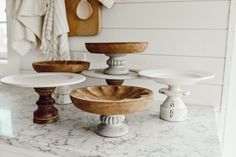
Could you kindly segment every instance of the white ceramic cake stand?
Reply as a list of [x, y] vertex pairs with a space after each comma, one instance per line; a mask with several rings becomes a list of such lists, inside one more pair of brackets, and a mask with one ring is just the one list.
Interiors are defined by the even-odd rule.
[[134, 71], [130, 70], [130, 72], [126, 75], [116, 75], [104, 74], [104, 69], [94, 69], [90, 70], [87, 70], [82, 72], [82, 74], [88, 77], [96, 78], [101, 79], [105, 79], [108, 85], [119, 85], [123, 84], [124, 80], [128, 80], [138, 78], [138, 73]]
[[51, 96], [54, 91], [56, 87], [67, 86], [80, 83], [86, 80], [87, 79], [83, 76], [78, 74], [64, 73], [36, 73], [38, 74], [18, 75], [8, 76], [1, 79], [2, 84], [17, 86], [18, 87], [23, 87], [34, 88], [35, 92], [39, 94], [39, 99], [36, 103], [38, 107], [38, 108], [34, 113], [34, 117], [33, 119], [34, 123], [43, 124], [47, 124], [56, 122], [59, 118], [58, 110], [54, 107], [55, 102], [53, 98]]
[[190, 85], [192, 85], [204, 80], [211, 79], [215, 76], [214, 75], [208, 72], [198, 71], [183, 71], [179, 70], [161, 69], [154, 69], [152, 70], [144, 70], [139, 72], [139, 75], [143, 77], [155, 80], [156, 82], [168, 85], [168, 88], [164, 88], [159, 90], [160, 93], [163, 94], [167, 95], [167, 98], [160, 107], [160, 118], [167, 121], [183, 121], [187, 119], [187, 108], [182, 99], [182, 96], [185, 96], [190, 94], [190, 92], [181, 89], [181, 86]]

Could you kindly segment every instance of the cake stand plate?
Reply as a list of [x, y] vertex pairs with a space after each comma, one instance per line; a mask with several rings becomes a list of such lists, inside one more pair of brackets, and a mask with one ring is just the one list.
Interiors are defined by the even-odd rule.
[[43, 124], [47, 124], [56, 122], [59, 118], [58, 110], [53, 106], [55, 102], [51, 95], [57, 87], [66, 86], [75, 84], [80, 83], [86, 80], [84, 76], [76, 74], [64, 73], [36, 73], [38, 74], [18, 75], [8, 76], [1, 79], [2, 84], [17, 86], [18, 87], [23, 87], [34, 88], [35, 92], [39, 94], [39, 99], [36, 103], [38, 107], [38, 108], [34, 113], [33, 123]]
[[208, 72], [198, 71], [183, 71], [179, 70], [163, 69], [155, 69], [151, 70], [144, 70], [139, 72], [139, 75], [143, 77], [155, 80], [156, 82], [168, 85], [168, 88], [164, 88], [159, 90], [160, 93], [163, 94], [167, 95], [167, 98], [163, 103], [160, 108], [160, 118], [164, 120], [171, 121], [183, 121], [187, 119], [187, 108], [182, 99], [182, 96], [188, 95], [191, 93], [188, 91], [182, 90], [181, 87], [182, 86], [195, 84], [201, 81], [214, 78], [214, 75]]
[[82, 74], [88, 77], [96, 78], [101, 79], [105, 79], [108, 85], [119, 85], [123, 84], [124, 80], [134, 79], [138, 78], [138, 73], [134, 71], [130, 70], [130, 72], [126, 75], [114, 75], [104, 74], [103, 69], [94, 69], [90, 70], [87, 70], [82, 72]]

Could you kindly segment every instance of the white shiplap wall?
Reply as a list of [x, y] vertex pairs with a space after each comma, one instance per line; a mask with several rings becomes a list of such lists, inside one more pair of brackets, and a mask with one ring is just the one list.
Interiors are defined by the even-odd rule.
[[[220, 111], [221, 107], [222, 93], [224, 78], [224, 70], [226, 53], [228, 20], [230, 1], [222, 0], [118, 0], [112, 9], [102, 8], [102, 30], [98, 36], [88, 37], [74, 37], [70, 38], [70, 47], [75, 59], [79, 59], [84, 57], [92, 63], [92, 68], [105, 67], [105, 63], [106, 57], [101, 55], [92, 55], [85, 51], [84, 42], [121, 41], [148, 41], [150, 44], [146, 52], [138, 55], [129, 55], [127, 58], [129, 67], [142, 69], [147, 68], [176, 68], [211, 71], [216, 74], [216, 78], [188, 88], [193, 94], [185, 98], [186, 102], [190, 103], [215, 106], [216, 111]], [[21, 58], [21, 69], [26, 70], [31, 69], [31, 62], [44, 58], [39, 52], [33, 52]], [[134, 80], [126, 82], [129, 84], [144, 86], [152, 88], [157, 92], [162, 85], [157, 85], [153, 82], [141, 80]], [[84, 85], [100, 83], [105, 83], [98, 80], [89, 79]], [[163, 100], [163, 96], [157, 94], [156, 97], [159, 100]]]

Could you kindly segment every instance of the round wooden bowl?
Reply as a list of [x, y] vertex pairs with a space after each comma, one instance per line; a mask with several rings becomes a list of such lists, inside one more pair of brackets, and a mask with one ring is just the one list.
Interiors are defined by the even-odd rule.
[[85, 44], [88, 51], [92, 53], [103, 54], [119, 54], [126, 53], [124, 54], [133, 53], [139, 53], [145, 51], [148, 45], [148, 42], [112, 42], [114, 43], [110, 42], [112, 43], [87, 43]]
[[41, 62], [36, 62], [32, 63], [33, 69], [38, 72], [61, 72], [76, 73], [80, 73], [85, 70], [88, 70], [90, 65], [90, 63], [85, 61], [39, 61]]
[[103, 115], [123, 115], [137, 112], [143, 110], [153, 102], [153, 92], [150, 90], [145, 88], [129, 86], [113, 86], [103, 85], [105, 86], [100, 86], [88, 87], [79, 89], [72, 91], [71, 95], [71, 99], [74, 105], [80, 109], [87, 112]]

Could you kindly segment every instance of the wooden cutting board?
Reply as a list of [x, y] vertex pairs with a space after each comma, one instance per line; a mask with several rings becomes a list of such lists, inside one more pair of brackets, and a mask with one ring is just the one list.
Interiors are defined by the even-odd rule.
[[97, 35], [100, 31], [100, 3], [97, 1], [99, 0], [88, 0], [90, 3], [93, 9], [93, 12], [90, 18], [86, 20], [79, 19], [76, 14], [76, 10], [80, 0], [66, 0], [66, 6], [67, 18], [70, 30], [69, 35], [70, 36], [90, 36]]

